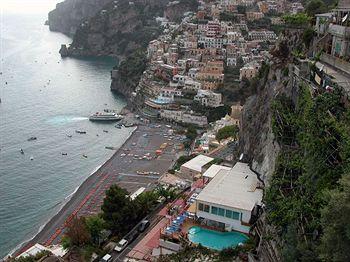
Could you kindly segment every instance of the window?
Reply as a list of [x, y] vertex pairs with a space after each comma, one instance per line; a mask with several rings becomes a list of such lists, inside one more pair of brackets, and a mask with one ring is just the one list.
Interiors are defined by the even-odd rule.
[[226, 212], [225, 216], [229, 218], [232, 218], [232, 211], [230, 210], [226, 210]]
[[203, 211], [203, 204], [201, 203], [198, 204], [198, 209], [201, 211]]
[[239, 220], [240, 218], [240, 213], [233, 211], [232, 212], [232, 219]]
[[225, 215], [225, 209], [219, 208], [218, 211], [218, 215], [223, 216]]
[[218, 213], [218, 208], [213, 206], [212, 205], [211, 212], [211, 213], [217, 215]]
[[209, 213], [210, 207], [209, 205], [204, 205], [204, 210], [202, 211], [207, 212]]

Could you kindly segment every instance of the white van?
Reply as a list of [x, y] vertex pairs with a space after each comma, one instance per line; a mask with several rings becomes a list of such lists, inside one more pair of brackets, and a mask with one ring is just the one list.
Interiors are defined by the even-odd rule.
[[122, 240], [118, 242], [118, 243], [114, 249], [115, 251], [120, 252], [125, 249], [125, 248], [128, 244], [128, 241], [126, 239], [122, 239]]

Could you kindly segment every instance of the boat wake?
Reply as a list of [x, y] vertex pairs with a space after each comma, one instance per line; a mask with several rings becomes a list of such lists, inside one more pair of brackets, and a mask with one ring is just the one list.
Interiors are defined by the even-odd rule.
[[64, 124], [76, 122], [88, 120], [88, 117], [84, 117], [70, 116], [54, 116], [56, 117], [51, 118], [48, 120], [47, 121], [48, 124], [57, 125], [62, 125]]

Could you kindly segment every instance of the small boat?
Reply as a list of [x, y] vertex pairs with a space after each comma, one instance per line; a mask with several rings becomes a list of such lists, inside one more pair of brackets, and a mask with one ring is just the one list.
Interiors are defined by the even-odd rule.
[[72, 135], [67, 134], [65, 135], [69, 138], [72, 138]]
[[24, 154], [24, 153], [23, 149], [20, 149], [20, 153], [23, 154]]
[[79, 134], [86, 134], [86, 131], [78, 130], [74, 131]]
[[103, 130], [103, 132], [108, 133], [108, 131], [107, 130]]
[[34, 160], [34, 157], [32, 156], [31, 155], [30, 160]]
[[87, 158], [87, 155], [83, 154], [83, 157], [86, 158]]
[[118, 149], [117, 148], [110, 146], [105, 146], [105, 149], [114, 150]]
[[121, 126], [119, 125], [114, 126], [119, 129], [121, 129]]
[[66, 153], [62, 153], [63, 156], [66, 156], [68, 154]]
[[31, 137], [26, 140], [28, 141], [32, 141], [37, 140], [37, 137]]

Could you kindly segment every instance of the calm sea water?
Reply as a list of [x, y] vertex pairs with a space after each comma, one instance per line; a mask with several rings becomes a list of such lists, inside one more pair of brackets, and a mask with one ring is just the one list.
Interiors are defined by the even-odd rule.
[[[40, 12], [6, 12], [2, 10], [0, 40], [1, 47], [0, 88], [0, 155], [0, 259], [22, 242], [32, 237], [39, 229], [62, 205], [67, 198], [94, 170], [111, 156], [114, 152], [103, 148], [107, 146], [120, 146], [130, 134], [130, 129], [116, 129], [113, 124], [100, 124], [89, 122], [87, 118], [89, 114], [108, 108], [120, 110], [125, 104], [124, 100], [110, 91], [110, 69], [116, 62], [110, 59], [61, 59], [58, 51], [61, 43], [69, 43], [70, 39], [59, 33], [50, 32], [44, 24], [48, 10], [40, 6]], [[78, 128], [87, 131], [86, 136], [74, 133]], [[37, 137], [37, 141], [26, 141], [31, 136]], [[20, 153], [21, 147], [26, 154]], [[72, 139], [66, 135], [71, 133]], [[19, 2], [24, 0], [10, 0]], [[83, 154], [89, 157], [84, 159]], [[108, 133], [102, 132], [109, 129]]]

